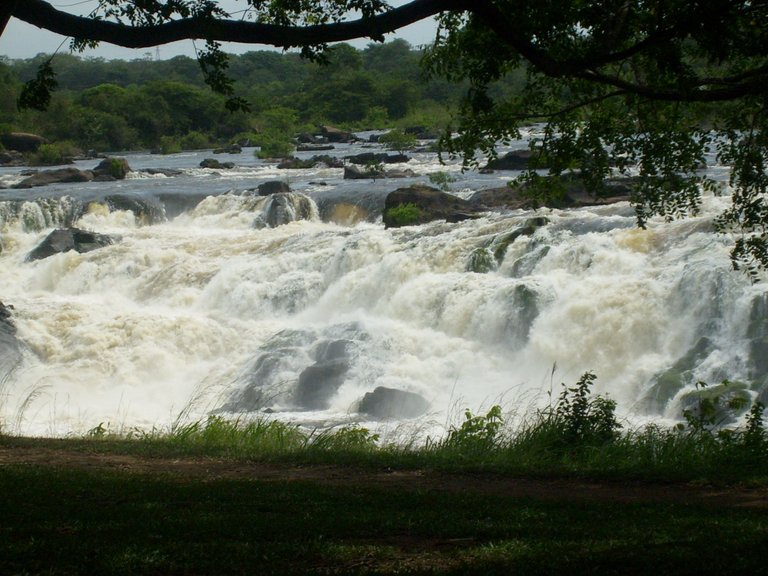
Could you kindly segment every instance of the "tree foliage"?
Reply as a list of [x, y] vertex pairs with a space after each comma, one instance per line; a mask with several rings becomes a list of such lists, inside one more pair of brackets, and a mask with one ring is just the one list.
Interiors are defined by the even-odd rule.
[[[548, 123], [543, 138], [534, 143], [554, 174], [577, 170], [590, 189], [599, 194], [606, 175], [620, 173], [638, 177], [634, 201], [641, 227], [654, 217], [669, 219], [700, 212], [703, 192], [717, 192], [713, 183], [696, 172], [709, 153], [730, 166], [731, 205], [717, 220], [718, 229], [735, 235], [732, 263], [757, 278], [768, 266], [768, 178], [765, 167], [768, 150], [765, 102], [768, 91], [768, 2], [747, 0], [582, 0], [564, 3], [559, 0], [412, 0], [394, 9], [381, 0], [242, 1], [243, 10], [236, 17], [227, 13], [214, 0], [102, 0], [90, 17], [80, 18], [62, 13], [43, 0], [8, 3], [0, 12], [75, 38], [76, 49], [98, 40], [133, 47], [151, 46], [185, 38], [205, 39], [207, 48], [198, 55], [206, 83], [226, 97], [228, 108], [242, 110], [245, 105], [226, 76], [228, 63], [217, 42], [224, 40], [300, 47], [303, 55], [322, 62], [328, 59], [327, 43], [361, 37], [381, 40], [384, 34], [433, 15], [439, 22], [437, 36], [424, 61], [428, 74], [468, 86], [451, 131], [447, 130], [442, 142], [449, 153], [462, 155], [467, 166], [475, 165], [477, 150], [493, 156], [496, 144], [519, 137], [521, 125], [535, 120]], [[29, 86], [27, 104], [44, 101], [50, 74], [44, 74]], [[506, 93], [495, 88], [499, 79], [525, 72], [523, 89]], [[532, 192], [545, 193], [534, 171], [527, 175]], [[340, 92], [349, 94], [349, 87], [340, 83]]]

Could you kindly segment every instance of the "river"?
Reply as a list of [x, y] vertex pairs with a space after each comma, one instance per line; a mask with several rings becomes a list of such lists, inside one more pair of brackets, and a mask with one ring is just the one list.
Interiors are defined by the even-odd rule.
[[[509, 415], [526, 416], [589, 369], [597, 373], [596, 391], [616, 399], [620, 415], [634, 421], [679, 419], [682, 399], [700, 380], [715, 384], [728, 377], [752, 395], [765, 394], [766, 287], [730, 269], [730, 239], [712, 232], [712, 218], [729, 202], [727, 197], [705, 197], [703, 215], [671, 223], [653, 221], [646, 231], [636, 228], [633, 209], [626, 203], [584, 209], [496, 212], [455, 224], [442, 222], [385, 230], [375, 210], [388, 192], [442, 170], [454, 176], [450, 191], [464, 197], [478, 189], [502, 185], [516, 173], [461, 173], [457, 164], [440, 165], [434, 154], [418, 153], [405, 165], [419, 176], [404, 179], [342, 180], [342, 168], [282, 171], [245, 151], [215, 158], [238, 165], [230, 171], [198, 168], [210, 150], [164, 156], [126, 154], [133, 171], [125, 181], [54, 185], [32, 190], [0, 190], [0, 300], [13, 308], [21, 362], [0, 380], [0, 424], [6, 432], [58, 436], [82, 433], [100, 424], [112, 431], [164, 429], [214, 413], [247, 418], [264, 414], [313, 427], [356, 421], [378, 429], [438, 431], [460, 419], [464, 407], [478, 413], [500, 403]], [[115, 237], [115, 244], [82, 254], [72, 251], [29, 263], [25, 257], [53, 228], [72, 225]], [[269, 180], [282, 180], [312, 201], [305, 218], [270, 228], [264, 223], [268, 200], [243, 192]], [[361, 400], [379, 386], [411, 393], [417, 407], [383, 417], [361, 412]], [[496, 267], [484, 273], [473, 272], [470, 261], [476, 249], [493, 248], [534, 216], [546, 216], [545, 224], [511, 242]], [[18, 183], [21, 169], [0, 168], [0, 185]], [[341, 145], [329, 153], [338, 156], [365, 151], [358, 145]], [[149, 172], [156, 168], [179, 170], [175, 177]], [[93, 168], [98, 161], [80, 161], [78, 168]], [[721, 180], [726, 169], [714, 166], [713, 174]]]

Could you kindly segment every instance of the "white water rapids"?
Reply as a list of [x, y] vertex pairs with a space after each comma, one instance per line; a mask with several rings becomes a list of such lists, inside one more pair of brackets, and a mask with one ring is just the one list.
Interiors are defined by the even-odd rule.
[[[171, 427], [178, 420], [199, 419], [213, 412], [259, 414], [267, 408], [275, 417], [312, 425], [373, 420], [358, 412], [360, 399], [379, 386], [417, 393], [430, 404], [415, 425], [443, 425], [465, 407], [477, 413], [497, 403], [522, 415], [589, 369], [598, 374], [597, 390], [617, 400], [621, 415], [679, 418], [679, 398], [699, 380], [716, 383], [726, 378], [746, 383], [752, 396], [760, 394], [766, 375], [760, 342], [764, 337], [766, 290], [730, 268], [730, 239], [712, 233], [712, 219], [729, 199], [707, 197], [703, 216], [669, 224], [654, 221], [647, 231], [636, 229], [633, 210], [626, 203], [578, 210], [490, 213], [480, 219], [385, 230], [380, 221], [349, 223], [323, 222], [313, 204], [309, 218], [271, 228], [263, 224], [264, 200], [236, 193], [268, 180], [289, 179], [293, 190], [316, 200], [335, 191], [351, 195], [397, 188], [439, 170], [450, 170], [459, 180], [451, 186], [458, 193], [504, 183], [512, 173], [460, 175], [456, 166], [440, 167], [432, 155], [420, 154], [407, 166], [423, 176], [410, 180], [343, 181], [340, 168], [284, 172], [254, 159], [249, 151], [227, 158], [240, 165], [232, 172], [196, 169], [206, 152], [163, 157], [128, 155], [134, 171], [161, 166], [183, 170], [172, 178], [138, 172], [126, 181], [56, 185], [33, 190], [0, 190], [0, 301], [12, 307], [22, 362], [0, 384], [0, 425], [5, 432], [39, 435], [81, 433], [102, 423], [112, 431]], [[82, 254], [72, 251], [29, 263], [24, 258], [54, 228], [69, 225], [67, 211], [80, 198], [87, 198], [74, 226], [120, 238], [115, 244]], [[297, 386], [307, 368], [338, 358], [326, 350], [342, 347], [343, 367], [325, 374], [338, 385], [321, 405], [297, 401]], [[491, 245], [535, 216], [546, 216], [547, 223], [511, 242], [498, 268], [482, 274], [467, 270], [473, 250]], [[159, 200], [160, 216], [138, 213], [89, 197], [98, 194], [127, 194]], [[171, 210], [169, 199], [187, 195], [207, 198]], [[16, 183], [20, 169], [2, 169], [0, 183]]]

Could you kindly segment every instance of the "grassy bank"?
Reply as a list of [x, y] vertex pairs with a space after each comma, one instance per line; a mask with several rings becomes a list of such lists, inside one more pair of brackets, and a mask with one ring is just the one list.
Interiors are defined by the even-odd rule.
[[716, 425], [723, 412], [718, 398], [709, 394], [679, 427], [627, 430], [615, 419], [613, 401], [589, 393], [594, 377], [588, 374], [523, 426], [509, 431], [497, 407], [482, 415], [469, 414], [442, 439], [407, 445], [385, 445], [367, 430], [356, 426], [310, 432], [275, 420], [233, 421], [217, 418], [177, 427], [166, 433], [149, 432], [117, 437], [98, 425], [85, 438], [37, 439], [0, 436], [0, 574], [545, 574], [566, 573], [631, 574], [693, 574], [764, 573], [764, 547], [768, 539], [768, 444], [760, 404], [753, 405], [742, 425], [730, 429]]
[[267, 477], [253, 474], [249, 468], [224, 470], [201, 458], [178, 468], [172, 461], [155, 459], [152, 469], [115, 468], [111, 460], [100, 466], [78, 464], [76, 451], [67, 462], [55, 460], [0, 465], [0, 574], [549, 574], [568, 573], [627, 574], [757, 574], [764, 570], [764, 547], [768, 537], [768, 518], [763, 507], [735, 507], [722, 496], [709, 493], [707, 498], [675, 498], [673, 487], [605, 489], [605, 485], [583, 486], [543, 481], [531, 493], [519, 492], [515, 480], [485, 475], [432, 474], [426, 479], [418, 473], [401, 478], [390, 472], [357, 476], [352, 469], [303, 466], [300, 472], [314, 471], [307, 479], [286, 467]]

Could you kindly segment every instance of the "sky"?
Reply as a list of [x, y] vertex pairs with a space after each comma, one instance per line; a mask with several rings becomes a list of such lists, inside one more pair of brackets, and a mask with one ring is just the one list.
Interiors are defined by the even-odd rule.
[[[40, 53], [53, 53], [63, 44], [61, 51], [68, 52], [68, 40], [64, 37], [29, 25], [12, 17], [0, 40], [0, 55], [15, 59], [31, 58]], [[128, 49], [103, 43], [97, 49], [87, 49], [81, 56], [98, 58], [132, 60], [148, 57], [165, 59], [180, 55], [195, 56], [191, 40], [162, 45], [156, 49]], [[436, 24], [431, 20], [425, 20], [400, 30], [395, 34], [387, 35], [386, 39], [403, 38], [415, 47], [432, 42]], [[60, 10], [82, 15], [87, 14], [98, 5], [98, 0], [48, 0], [52, 5]], [[264, 45], [224, 43], [224, 50], [233, 53], [240, 53], [271, 48]], [[222, 0], [219, 4], [233, 14], [243, 7], [245, 3], [234, 0]], [[365, 39], [349, 43], [359, 48], [365, 47], [371, 41]], [[391, 1], [392, 6], [403, 4], [405, 0]]]

